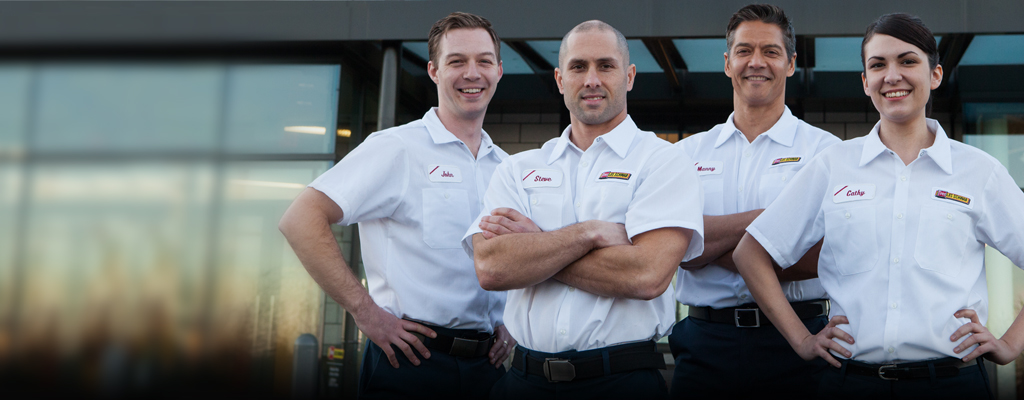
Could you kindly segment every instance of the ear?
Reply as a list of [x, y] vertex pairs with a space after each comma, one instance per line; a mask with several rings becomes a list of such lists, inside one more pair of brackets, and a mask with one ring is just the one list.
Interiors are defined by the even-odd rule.
[[732, 78], [731, 68], [730, 67], [729, 60], [729, 56], [728, 52], [724, 52], [726, 53], [723, 53], [724, 59], [724, 71], [727, 76], [727, 77]]
[[789, 63], [786, 77], [792, 77], [795, 73], [795, 62], [797, 57], [797, 53], [794, 53], [792, 57], [789, 59]]
[[931, 89], [933, 90], [937, 89], [940, 85], [942, 81], [943, 71], [942, 65], [938, 64], [933, 70], [931, 74]]
[[493, 83], [497, 83], [503, 75], [503, 63], [502, 61], [498, 61], [498, 67], [497, 69], [498, 73], [497, 80]]
[[434, 61], [428, 61], [427, 68], [428, 75], [432, 81], [436, 84], [438, 84], [438, 77], [437, 79], [438, 67], [432, 62]]
[[559, 68], [555, 68], [554, 71], [554, 78], [558, 87], [559, 91], [561, 94], [565, 94], [563, 84], [561, 78], [561, 72]]
[[627, 69], [627, 91], [631, 91], [635, 80], [636, 72], [636, 68], [635, 64], [631, 64]]
[[865, 73], [862, 72], [861, 76], [862, 80], [863, 88], [865, 95], [869, 96], [871, 95], [869, 91], [868, 84], [866, 81], [866, 78]]

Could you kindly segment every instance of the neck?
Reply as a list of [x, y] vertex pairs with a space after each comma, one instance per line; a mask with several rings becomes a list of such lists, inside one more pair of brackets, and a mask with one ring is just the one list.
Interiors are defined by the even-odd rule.
[[914, 161], [922, 150], [934, 144], [935, 136], [928, 129], [924, 113], [905, 121], [893, 121], [882, 118], [879, 132], [879, 138], [885, 146], [896, 153], [906, 165]]
[[598, 124], [586, 124], [580, 121], [575, 116], [570, 115], [571, 123], [570, 140], [581, 150], [586, 151], [597, 137], [609, 132], [625, 120], [628, 114], [624, 108], [623, 111], [608, 121]]
[[736, 127], [742, 132], [749, 142], [752, 142], [756, 137], [770, 129], [776, 124], [783, 114], [785, 109], [784, 97], [780, 97], [771, 101], [770, 103], [759, 105], [754, 105], [741, 101], [739, 97], [734, 92], [734, 109], [733, 122]]
[[479, 115], [467, 118], [457, 115], [439, 106], [436, 111], [439, 119], [446, 129], [464, 143], [476, 158], [482, 139], [482, 126], [486, 110]]

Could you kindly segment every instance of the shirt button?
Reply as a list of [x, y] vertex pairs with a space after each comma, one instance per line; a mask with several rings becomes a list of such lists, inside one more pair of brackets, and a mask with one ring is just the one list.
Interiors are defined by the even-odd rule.
[[897, 219], [901, 219], [903, 218], [903, 214], [902, 213], [898, 213], [900, 214], [897, 214]]
[[887, 349], [889, 353], [894, 353], [895, 350], [893, 346], [892, 348], [891, 346]]
[[747, 294], [743, 294], [739, 296], [740, 298], [745, 299], [749, 296]]
[[585, 161], [581, 163], [582, 168], [583, 167], [587, 167], [588, 166], [588, 162]]
[[573, 287], [569, 287], [569, 292], [574, 292], [575, 290], [575, 288]]
[[952, 220], [953, 218], [952, 214], [947, 214], [947, 219], [948, 219]]
[[563, 329], [559, 331], [559, 334], [564, 336], [565, 334], [566, 336], [566, 331], [567, 330]]
[[784, 176], [780, 179], [783, 181], [786, 181], [787, 178]]
[[538, 200], [536, 199], [532, 199], [531, 202], [533, 205], [537, 205], [538, 204]]
[[752, 154], [749, 151], [748, 152], [744, 152], [743, 155], [744, 157], [748, 157]]
[[907, 179], [907, 177], [906, 176], [902, 176], [900, 177], [901, 181], [906, 181]]
[[899, 263], [900, 261], [901, 260], [897, 257], [893, 259], [894, 264], [895, 263]]
[[851, 218], [851, 214], [849, 213], [845, 213], [845, 215], [844, 215], [846, 219], [847, 219]]
[[743, 187], [741, 185], [738, 189], [739, 192], [742, 192], [743, 191]]
[[448, 199], [450, 198], [450, 194], [449, 193], [445, 193], [444, 196], [447, 200]]
[[891, 308], [893, 309], [897, 309], [898, 308], [898, 304], [894, 302], [894, 303], [891, 304]]
[[581, 207], [581, 203], [580, 202], [576, 202], [575, 206], [576, 208], [580, 208]]

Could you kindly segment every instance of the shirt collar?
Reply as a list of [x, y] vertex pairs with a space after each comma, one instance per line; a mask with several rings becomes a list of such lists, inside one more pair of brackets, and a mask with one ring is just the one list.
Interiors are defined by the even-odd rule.
[[[770, 129], [763, 133], [771, 139], [776, 142], [787, 147], [791, 147], [794, 141], [798, 119], [793, 115], [788, 107], [784, 107], [784, 111], [780, 118]], [[715, 147], [718, 148], [736, 134], [742, 135], [742, 132], [735, 126], [734, 122], [735, 112], [732, 112], [721, 130], [715, 143]]]
[[[436, 113], [437, 108], [433, 107], [425, 113], [422, 120], [435, 144], [442, 144], [461, 141], [443, 125]], [[479, 159], [493, 152], [497, 157], [497, 153], [493, 151], [493, 141], [485, 131], [481, 129], [481, 141], [477, 157]]]
[[[926, 119], [926, 124], [929, 131], [935, 135], [934, 143], [929, 147], [922, 150], [922, 155], [926, 155], [936, 163], [942, 170], [948, 174], [952, 174], [952, 168], [950, 140], [938, 121], [933, 119]], [[881, 141], [879, 136], [880, 120], [872, 129], [865, 139], [859, 166], [863, 166], [870, 162], [883, 152], [888, 149]]]
[[[620, 157], [625, 158], [636, 134], [639, 129], [628, 114], [623, 121], [609, 132], [602, 135], [595, 139], [594, 145], [600, 142], [604, 142]], [[571, 125], [564, 129], [561, 135], [557, 140], [547, 163], [550, 164], [560, 158], [570, 143]]]

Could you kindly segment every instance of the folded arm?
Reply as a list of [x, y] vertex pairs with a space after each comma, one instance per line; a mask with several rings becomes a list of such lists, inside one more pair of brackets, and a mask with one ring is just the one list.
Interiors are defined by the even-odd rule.
[[[679, 263], [679, 267], [688, 270], [694, 270], [702, 268], [714, 262], [731, 252], [736, 246], [745, 232], [746, 228], [764, 209], [756, 209], [749, 211], [732, 214], [715, 216], [703, 215], [705, 233], [704, 250], [701, 255], [691, 260]], [[735, 272], [735, 269], [727, 268], [733, 264], [727, 261], [728, 266], [722, 266]]]

